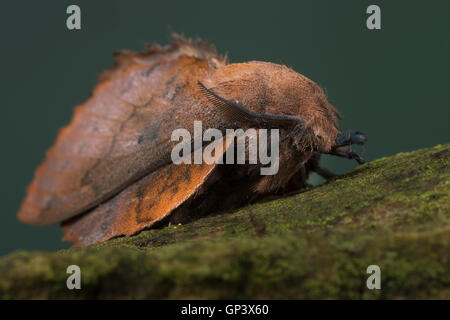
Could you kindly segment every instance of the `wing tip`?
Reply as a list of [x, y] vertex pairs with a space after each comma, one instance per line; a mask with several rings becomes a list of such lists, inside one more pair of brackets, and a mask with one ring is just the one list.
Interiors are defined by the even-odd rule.
[[[59, 222], [60, 221], [55, 221], [51, 219], [45, 218], [44, 211], [30, 205], [29, 205], [27, 201], [24, 201], [21, 206], [17, 214], [18, 220], [25, 224], [37, 226], [44, 226], [52, 224]], [[50, 214], [46, 216], [51, 216]]]
[[25, 224], [34, 225], [44, 225], [39, 218], [39, 216], [35, 213], [22, 207], [18, 213], [17, 212], [17, 216], [18, 220]]

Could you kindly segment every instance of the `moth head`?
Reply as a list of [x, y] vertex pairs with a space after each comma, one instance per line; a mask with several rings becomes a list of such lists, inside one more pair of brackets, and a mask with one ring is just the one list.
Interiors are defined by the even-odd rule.
[[291, 142], [293, 147], [302, 151], [311, 150], [322, 152], [328, 152], [333, 146], [339, 133], [337, 118], [340, 117], [339, 112], [329, 103], [323, 90], [313, 81], [285, 66], [264, 62], [235, 63], [220, 68], [198, 85], [208, 99], [220, 109], [231, 119], [246, 123], [258, 127], [280, 128]]

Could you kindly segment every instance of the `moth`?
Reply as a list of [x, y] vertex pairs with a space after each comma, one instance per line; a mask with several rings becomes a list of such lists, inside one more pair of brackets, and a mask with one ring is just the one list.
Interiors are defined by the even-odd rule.
[[[228, 63], [227, 57], [219, 55], [213, 46], [200, 40], [192, 40], [174, 34], [171, 44], [166, 46], [152, 45], [143, 53], [121, 51], [115, 54], [115, 66], [101, 74], [99, 82], [92, 95], [84, 104], [76, 107], [71, 122], [59, 132], [57, 139], [36, 171], [18, 214], [22, 222], [35, 225], [60, 223], [65, 234], [63, 239], [73, 242], [75, 246], [86, 246], [116, 237], [133, 235], [147, 228], [182, 222], [210, 213], [244, 205], [270, 194], [283, 194], [306, 186], [310, 173], [315, 172], [327, 179], [334, 177], [333, 173], [319, 165], [321, 154], [330, 154], [357, 160], [360, 164], [364, 161], [352, 148], [353, 144], [363, 144], [368, 138], [361, 132], [340, 132], [338, 123], [339, 111], [328, 102], [323, 91], [315, 82], [285, 66], [267, 62]], [[200, 119], [204, 127], [217, 128], [225, 132], [225, 128], [279, 128], [279, 171], [273, 175], [259, 175], [259, 164], [222, 165], [217, 163], [175, 164], [171, 161], [171, 150], [177, 142], [171, 141], [171, 133], [178, 128], [192, 128], [192, 124]], [[223, 144], [223, 151], [211, 156], [219, 157], [231, 151], [225, 140], [209, 142]]]

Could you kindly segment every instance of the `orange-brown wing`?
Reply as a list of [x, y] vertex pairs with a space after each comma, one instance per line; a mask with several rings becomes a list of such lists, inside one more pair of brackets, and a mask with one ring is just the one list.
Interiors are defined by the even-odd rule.
[[108, 201], [88, 213], [65, 222], [62, 226], [65, 233], [64, 240], [74, 242], [74, 246], [84, 246], [104, 241], [117, 236], [134, 234], [162, 219], [167, 216], [184, 203], [196, 195], [200, 188], [213, 174], [218, 165], [213, 163], [217, 158], [223, 155], [225, 150], [229, 147], [231, 140], [234, 136], [229, 135], [227, 139], [211, 142], [213, 147], [223, 143], [223, 147], [216, 152], [210, 160], [206, 160], [204, 164], [183, 164], [177, 165], [171, 164], [152, 173], [130, 186]]
[[[171, 146], [170, 135], [173, 129], [186, 126], [183, 122], [186, 118], [176, 114], [189, 112], [189, 108], [195, 108], [194, 102], [187, 103], [190, 90], [196, 90], [195, 79], [210, 71], [211, 65], [223, 63], [211, 48], [203, 43], [177, 38], [171, 46], [164, 48], [152, 46], [147, 53], [135, 54], [127, 52], [119, 55], [116, 67], [103, 75], [103, 80], [97, 87], [92, 96], [84, 105], [77, 107], [72, 120], [68, 126], [62, 129], [54, 145], [47, 153], [46, 158], [36, 172], [18, 216], [23, 222], [41, 225], [53, 223], [65, 220], [90, 209], [113, 196], [135, 181], [169, 163]], [[180, 110], [181, 103], [187, 110]]]

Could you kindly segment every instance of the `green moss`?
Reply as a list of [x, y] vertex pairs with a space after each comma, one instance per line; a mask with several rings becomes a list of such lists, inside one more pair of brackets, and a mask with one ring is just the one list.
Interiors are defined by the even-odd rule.
[[[218, 213], [185, 225], [170, 226], [159, 230], [149, 230], [132, 237], [119, 238], [86, 248], [66, 250], [54, 253], [17, 252], [0, 259], [0, 298], [283, 298], [342, 298], [357, 299], [450, 298], [450, 144], [376, 160], [334, 180], [289, 196], [260, 203], [252, 207], [256, 220], [266, 226], [263, 237], [257, 236], [247, 208], [231, 212]], [[82, 272], [82, 290], [67, 290], [66, 285], [66, 267], [72, 264], [80, 265]], [[382, 273], [382, 290], [366, 289], [366, 267], [373, 264], [379, 265]]]

